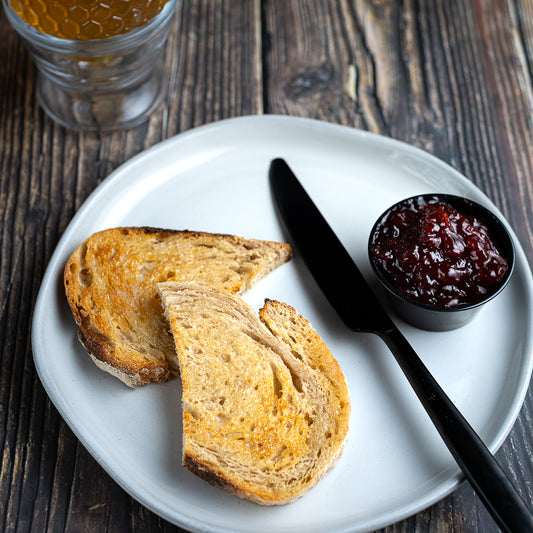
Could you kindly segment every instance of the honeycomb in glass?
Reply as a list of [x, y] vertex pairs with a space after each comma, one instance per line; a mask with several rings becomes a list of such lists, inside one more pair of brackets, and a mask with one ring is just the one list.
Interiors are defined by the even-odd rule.
[[143, 25], [160, 12], [167, 0], [111, 0], [101, 1], [79, 0], [11, 0], [12, 6], [21, 18], [30, 25], [42, 32], [60, 38], [79, 40], [103, 39], [125, 33]]

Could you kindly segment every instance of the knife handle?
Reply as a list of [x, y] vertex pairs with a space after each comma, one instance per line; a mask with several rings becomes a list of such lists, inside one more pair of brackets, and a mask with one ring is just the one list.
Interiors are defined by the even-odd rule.
[[445, 443], [467, 478], [503, 532], [516, 533], [533, 532], [533, 515], [502, 469], [481, 439], [442, 389], [405, 338], [397, 328], [378, 334], [389, 347]]

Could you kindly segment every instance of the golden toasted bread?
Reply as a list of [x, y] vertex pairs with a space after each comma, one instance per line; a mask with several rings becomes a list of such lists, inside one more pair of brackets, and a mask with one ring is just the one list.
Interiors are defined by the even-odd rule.
[[285, 504], [297, 499], [318, 482], [340, 457], [348, 432], [350, 405], [349, 395], [344, 376], [332, 354], [308, 321], [287, 304], [267, 299], [258, 316], [241, 298], [202, 284], [168, 282], [157, 285], [175, 340], [183, 389], [183, 465], [207, 482], [237, 496], [265, 505]]
[[150, 228], [125, 227], [109, 229], [93, 234], [76, 249], [65, 266], [64, 281], [66, 295], [79, 329], [80, 340], [96, 364], [131, 387], [137, 387], [152, 382], [163, 382], [178, 371], [174, 346], [156, 289], [157, 283], [170, 280], [183, 281], [200, 281], [235, 294], [242, 293], [258, 280], [290, 258], [291, 250], [288, 244], [243, 238], [229, 235]]

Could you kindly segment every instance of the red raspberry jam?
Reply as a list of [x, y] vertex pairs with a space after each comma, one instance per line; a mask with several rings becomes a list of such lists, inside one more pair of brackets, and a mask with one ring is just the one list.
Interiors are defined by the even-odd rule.
[[407, 201], [391, 212], [382, 220], [372, 238], [370, 251], [384, 275], [399, 292], [422, 303], [447, 307], [452, 307], [464, 304], [472, 304], [484, 298], [494, 285], [501, 281], [509, 267], [507, 261], [498, 251], [489, 234], [489, 230], [483, 221], [473, 216], [461, 214], [448, 204], [435, 198], [429, 201], [420, 196]]

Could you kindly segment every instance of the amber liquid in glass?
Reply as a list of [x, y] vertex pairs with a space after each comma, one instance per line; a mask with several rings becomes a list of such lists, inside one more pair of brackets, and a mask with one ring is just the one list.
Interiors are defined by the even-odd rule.
[[106, 0], [102, 1], [80, 0], [11, 0], [12, 6], [19, 16], [27, 23], [42, 32], [56, 37], [77, 40], [83, 40], [102, 39], [122, 34], [143, 25], [160, 12], [167, 0]]

